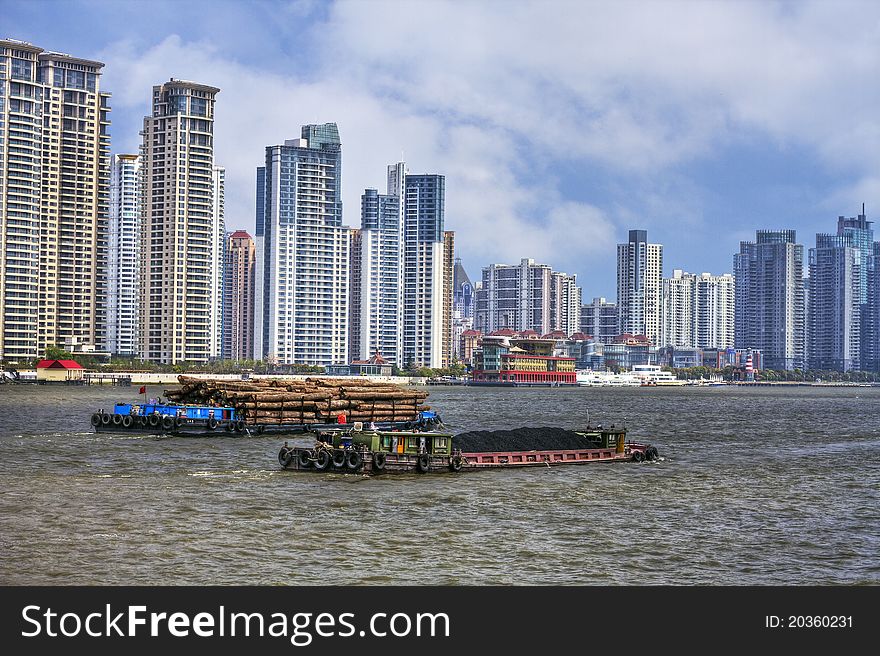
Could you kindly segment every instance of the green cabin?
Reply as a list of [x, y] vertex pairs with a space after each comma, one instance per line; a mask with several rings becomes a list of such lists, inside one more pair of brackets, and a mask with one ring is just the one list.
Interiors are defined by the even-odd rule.
[[342, 448], [348, 446], [364, 446], [368, 451], [416, 455], [424, 452], [430, 455], [443, 456], [452, 456], [452, 435], [447, 433], [398, 431], [355, 430], [332, 432], [332, 443], [335, 448]]

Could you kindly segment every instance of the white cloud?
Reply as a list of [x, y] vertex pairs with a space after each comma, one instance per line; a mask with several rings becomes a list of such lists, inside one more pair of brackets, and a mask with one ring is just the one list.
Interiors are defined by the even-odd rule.
[[[195, 42], [173, 35], [140, 52], [133, 41], [115, 42], [100, 55], [108, 63], [104, 85], [114, 93], [114, 149], [136, 147], [140, 121], [115, 121], [125, 112], [146, 113], [151, 87], [174, 76], [218, 86], [216, 160], [227, 167], [227, 222], [230, 227], [253, 225], [254, 168], [262, 163], [265, 146], [296, 136], [303, 123], [334, 121], [341, 127], [346, 224], [359, 224], [359, 198], [365, 186], [383, 188], [385, 165], [404, 157], [414, 172], [437, 172], [447, 175], [447, 227], [458, 231], [457, 245], [469, 268], [532, 257], [577, 274], [580, 254], [607, 253], [626, 229], [667, 221], [669, 229], [699, 226], [705, 210], [700, 188], [681, 177], [680, 166], [715, 156], [727, 146], [765, 140], [775, 149], [795, 145], [817, 155], [816, 164], [852, 181], [841, 185], [846, 192], [870, 194], [880, 204], [876, 175], [880, 161], [880, 86], [880, 9], [869, 3], [625, 2], [340, 2], [329, 8], [309, 2], [288, 3], [278, 8], [285, 21], [313, 21], [310, 28], [286, 26], [249, 36], [250, 42], [274, 38], [272, 53], [294, 52], [287, 66], [269, 66], [239, 57], [230, 32]], [[559, 165], [584, 161], [620, 175], [620, 185], [603, 205], [591, 200], [588, 186], [578, 198], [565, 197]], [[305, 28], [308, 39], [289, 42]]]

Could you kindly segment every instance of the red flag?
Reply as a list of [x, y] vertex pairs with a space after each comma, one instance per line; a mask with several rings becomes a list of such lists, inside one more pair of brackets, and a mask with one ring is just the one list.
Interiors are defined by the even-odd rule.
[[139, 390], [139, 394], [146, 394], [146, 388], [145, 386], [141, 386]]

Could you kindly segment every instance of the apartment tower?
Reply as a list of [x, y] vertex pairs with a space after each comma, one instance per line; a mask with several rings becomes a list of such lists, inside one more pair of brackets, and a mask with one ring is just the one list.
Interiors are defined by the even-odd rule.
[[661, 336], [663, 248], [661, 244], [651, 244], [647, 242], [647, 230], [629, 230], [628, 243], [618, 244], [617, 280], [618, 332], [636, 335], [645, 335], [653, 345], [658, 345]]
[[101, 63], [52, 52], [18, 40], [0, 40], [0, 153], [0, 305], [4, 310], [0, 329], [0, 361], [25, 361], [43, 354], [47, 346], [61, 346], [77, 353], [93, 353], [106, 348], [106, 284], [109, 178], [109, 94], [100, 92]]
[[216, 354], [216, 316], [221, 310], [217, 297], [216, 270], [217, 235], [222, 233], [222, 226], [217, 225], [213, 132], [215, 98], [219, 88], [173, 78], [168, 82], [153, 87], [152, 114], [144, 118], [141, 155], [144, 181], [142, 207], [140, 330], [139, 348], [142, 359], [163, 363], [204, 363]]
[[107, 289], [107, 350], [112, 354], [129, 357], [138, 355], [138, 327], [140, 291], [140, 274], [141, 202], [142, 192], [140, 183], [141, 161], [139, 154], [115, 154], [111, 161]]

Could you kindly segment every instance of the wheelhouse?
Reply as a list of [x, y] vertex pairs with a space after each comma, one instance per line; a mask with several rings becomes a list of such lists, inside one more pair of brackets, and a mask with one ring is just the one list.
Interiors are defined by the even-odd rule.
[[426, 453], [430, 455], [447, 456], [452, 455], [452, 435], [445, 433], [406, 431], [395, 431], [353, 430], [355, 431], [335, 432], [324, 437], [330, 437], [329, 441], [337, 448], [343, 448], [348, 446], [365, 447], [367, 451], [415, 455]]

